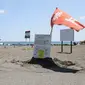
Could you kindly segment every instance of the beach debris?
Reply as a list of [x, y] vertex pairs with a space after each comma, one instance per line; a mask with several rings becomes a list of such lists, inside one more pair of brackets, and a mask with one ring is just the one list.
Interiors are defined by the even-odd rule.
[[21, 61], [14, 59], [9, 62], [13, 63], [18, 64], [18, 65], [23, 66], [23, 65], [22, 61]]
[[63, 61], [62, 61], [56, 58], [54, 58], [53, 61], [60, 66], [64, 67], [63, 66], [65, 67], [74, 65], [76, 64], [71, 61], [65, 61], [67, 60]]

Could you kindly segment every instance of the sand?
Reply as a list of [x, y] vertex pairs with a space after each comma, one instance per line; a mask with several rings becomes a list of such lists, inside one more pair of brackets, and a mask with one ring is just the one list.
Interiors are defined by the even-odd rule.
[[64, 53], [59, 53], [60, 51], [60, 46], [52, 46], [51, 51], [51, 58], [57, 58], [62, 61], [66, 60], [67, 61], [69, 60], [75, 63], [77, 63], [73, 66], [68, 66], [68, 68], [78, 69], [81, 70], [76, 73], [68, 73], [68, 72], [66, 73], [54, 71], [49, 69], [43, 68], [39, 65], [29, 64], [23, 64], [22, 61], [26, 61], [31, 59], [33, 55], [33, 49], [25, 49], [28, 47], [24, 46], [16, 46], [15, 48], [11, 46], [9, 46], [5, 48], [2, 46], [0, 46], [0, 85], [85, 85], [85, 45], [76, 45], [78, 46], [73, 46], [73, 53], [71, 54], [69, 54], [70, 49], [69, 46], [64, 46]]

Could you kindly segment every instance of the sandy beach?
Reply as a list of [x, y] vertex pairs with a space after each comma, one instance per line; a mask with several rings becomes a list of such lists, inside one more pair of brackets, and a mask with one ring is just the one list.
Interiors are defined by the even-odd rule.
[[15, 48], [11, 46], [7, 46], [5, 49], [3, 46], [0, 46], [0, 85], [85, 85], [85, 45], [76, 45], [78, 46], [73, 46], [73, 53], [71, 54], [69, 54], [70, 50], [70, 47], [68, 46], [64, 46], [64, 53], [60, 53], [61, 49], [60, 46], [52, 46], [51, 51], [51, 58], [56, 58], [62, 61], [71, 61], [75, 63], [76, 64], [72, 66], [68, 66], [68, 68], [76, 69], [81, 70], [76, 73], [70, 73], [66, 72], [68, 73], [54, 71], [49, 69], [43, 68], [39, 65], [29, 64], [23, 64], [22, 62], [26, 61], [31, 59], [33, 55], [33, 48], [27, 49], [29, 47], [23, 46], [15, 46]]

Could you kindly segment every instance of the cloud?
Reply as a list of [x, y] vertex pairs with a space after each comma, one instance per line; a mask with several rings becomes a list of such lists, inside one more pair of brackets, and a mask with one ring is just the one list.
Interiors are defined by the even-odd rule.
[[5, 10], [0, 10], [0, 14], [5, 14]]
[[85, 19], [85, 16], [81, 16], [80, 19]]

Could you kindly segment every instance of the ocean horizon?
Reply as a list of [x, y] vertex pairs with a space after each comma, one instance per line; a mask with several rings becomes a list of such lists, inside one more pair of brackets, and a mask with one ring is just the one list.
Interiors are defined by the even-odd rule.
[[[31, 42], [27, 41], [0, 41], [0, 45], [17, 45], [21, 44], [22, 45], [34, 44], [34, 41], [29, 41]], [[51, 41], [51, 44], [61, 44], [61, 41]], [[63, 41], [63, 44], [70, 44], [70, 41]], [[78, 43], [80, 41], [71, 41], [73, 42], [77, 42]]]

